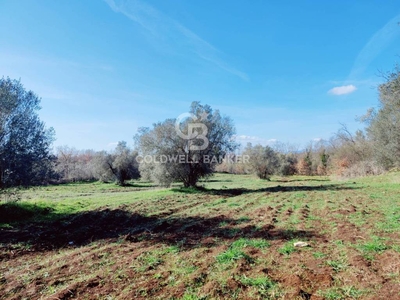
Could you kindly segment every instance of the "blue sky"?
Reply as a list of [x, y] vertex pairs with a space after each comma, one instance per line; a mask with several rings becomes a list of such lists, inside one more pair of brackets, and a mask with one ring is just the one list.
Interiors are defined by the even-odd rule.
[[151, 126], [154, 122], [176, 117], [187, 111], [192, 100], [208, 104], [234, 119], [239, 142], [269, 144], [276, 140], [303, 145], [314, 139], [328, 139], [344, 122], [352, 131], [363, 126], [354, 120], [378, 102], [377, 86], [382, 80], [378, 71], [390, 71], [399, 60], [400, 48], [400, 6], [397, 1], [270, 1], [258, 0], [246, 1], [204, 0], [200, 1], [178, 0], [137, 1], [133, 0], [59, 0], [0, 0], [0, 75], [18, 79], [42, 98], [41, 119], [56, 130], [56, 146], [67, 145], [82, 149], [111, 150], [119, 140], [125, 140], [131, 144], [138, 127]]

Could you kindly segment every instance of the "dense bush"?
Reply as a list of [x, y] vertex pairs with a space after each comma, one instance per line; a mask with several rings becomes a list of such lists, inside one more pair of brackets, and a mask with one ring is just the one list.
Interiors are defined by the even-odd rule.
[[343, 171], [341, 175], [345, 177], [359, 177], [364, 176], [379, 175], [385, 172], [385, 170], [382, 165], [379, 164], [375, 161], [361, 161], [343, 170]]
[[296, 166], [298, 162], [298, 159], [295, 154], [291, 153], [287, 154], [279, 154], [279, 166], [277, 172], [277, 174], [284, 176], [296, 175], [297, 171]]

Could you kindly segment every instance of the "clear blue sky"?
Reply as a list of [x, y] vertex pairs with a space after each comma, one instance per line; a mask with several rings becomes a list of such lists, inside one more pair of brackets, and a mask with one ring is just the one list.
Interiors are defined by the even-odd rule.
[[344, 122], [352, 130], [362, 126], [354, 120], [378, 102], [377, 85], [383, 80], [378, 76], [379, 70], [390, 71], [399, 60], [400, 48], [400, 5], [398, 1], [305, 1], [167, 0], [147, 1], [121, 0], [0, 0], [0, 75], [20, 79], [26, 88], [35, 91], [42, 99], [41, 119], [56, 130], [55, 146], [67, 145], [82, 149], [112, 149], [117, 141], [124, 140], [131, 144], [138, 127], [178, 116], [187, 111], [191, 101], [200, 101], [232, 117], [235, 122], [239, 141], [265, 144], [277, 140], [305, 145], [310, 140], [330, 137]]

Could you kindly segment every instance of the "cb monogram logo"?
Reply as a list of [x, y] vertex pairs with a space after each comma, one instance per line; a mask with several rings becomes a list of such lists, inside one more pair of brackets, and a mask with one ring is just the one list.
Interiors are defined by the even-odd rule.
[[[204, 142], [200, 145], [196, 145], [190, 144], [189, 146], [189, 150], [204, 150], [208, 147], [209, 143], [207, 136], [208, 132], [208, 128], [205, 124], [201, 122], [207, 118], [207, 114], [203, 113], [199, 119], [195, 114], [188, 113], [182, 113], [176, 120], [175, 125], [175, 129], [179, 137], [186, 140], [201, 140]], [[183, 120], [188, 119], [186, 118], [191, 118], [195, 123], [188, 123], [188, 130], [187, 134], [183, 133], [180, 126]], [[201, 129], [201, 133], [197, 129]]]

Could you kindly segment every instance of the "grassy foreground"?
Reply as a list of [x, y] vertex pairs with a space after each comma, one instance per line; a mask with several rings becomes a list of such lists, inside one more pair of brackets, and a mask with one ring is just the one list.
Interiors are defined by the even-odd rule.
[[[85, 183], [34, 188], [24, 191], [18, 205], [0, 205], [0, 299], [275, 299], [400, 299], [400, 173], [391, 173], [383, 176], [343, 181], [332, 181], [324, 177], [305, 177], [273, 178], [270, 182], [259, 180], [252, 176], [219, 174], [204, 182], [201, 189], [185, 189], [178, 186], [168, 189], [159, 189], [139, 181], [123, 188], [113, 184]], [[295, 247], [294, 242], [307, 242], [307, 247]]]

